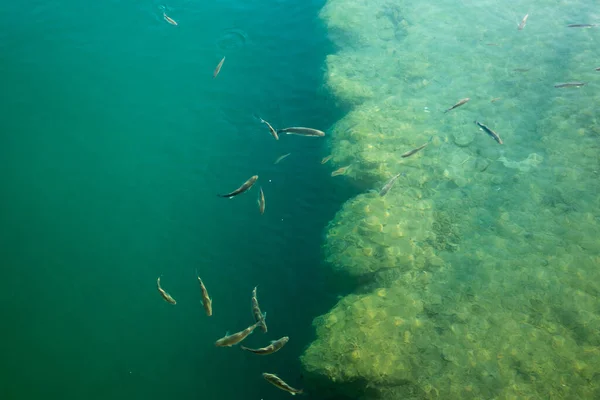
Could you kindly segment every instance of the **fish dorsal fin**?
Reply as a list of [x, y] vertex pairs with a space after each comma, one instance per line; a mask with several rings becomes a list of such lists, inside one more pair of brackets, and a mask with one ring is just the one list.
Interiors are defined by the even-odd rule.
[[230, 332], [228, 331], [226, 331], [225, 336], [230, 336]]

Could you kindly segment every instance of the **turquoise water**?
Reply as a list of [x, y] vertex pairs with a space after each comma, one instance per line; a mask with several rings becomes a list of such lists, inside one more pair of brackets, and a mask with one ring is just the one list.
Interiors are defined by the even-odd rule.
[[[6, 4], [0, 17], [1, 161], [0, 248], [3, 268], [0, 399], [190, 398], [249, 399], [289, 399], [261, 378], [261, 372], [275, 373], [313, 399], [600, 399], [600, 202], [599, 189], [600, 14], [593, 0], [525, 2], [479, 1], [343, 0], [228, 2], [133, 3], [112, 1], [100, 4], [35, 2]], [[252, 324], [249, 293], [257, 285], [261, 309], [267, 313], [268, 335], [256, 331], [243, 344], [258, 348], [287, 334], [291, 341], [279, 353], [261, 358], [236, 348], [215, 348], [214, 340]], [[325, 139], [284, 136], [276, 142], [257, 116], [278, 127], [307, 126], [327, 131]], [[216, 196], [233, 190], [255, 173], [260, 179], [252, 190], [230, 200]], [[204, 316], [196, 274], [203, 279], [213, 300], [214, 316]], [[155, 289], [158, 276], [178, 304], [168, 305]], [[479, 120], [501, 135], [502, 145], [472, 123]], [[266, 195], [266, 213], [261, 216], [256, 203], [259, 185]], [[395, 175], [399, 178], [384, 197], [378, 191]], [[555, 88], [557, 83], [580, 81], [579, 87]], [[447, 113], [443, 112], [464, 97], [471, 100]], [[211, 75], [223, 56], [224, 66], [216, 79]], [[409, 158], [401, 154], [428, 144]], [[599, 24], [586, 28], [567, 24]], [[178, 25], [168, 24], [164, 12]]]
[[[320, 248], [323, 228], [352, 189], [328, 185], [329, 173], [319, 162], [328, 153], [327, 140], [286, 136], [276, 143], [252, 115], [258, 114], [276, 126], [303, 125], [327, 129], [338, 117], [334, 104], [322, 88], [323, 62], [331, 47], [317, 13], [324, 2], [261, 1], [169, 2], [165, 10], [179, 25], [171, 26], [163, 20], [161, 2], [36, 2], [6, 4], [0, 17], [0, 73], [4, 95], [0, 97], [2, 141], [2, 197], [0, 212], [0, 247], [3, 259], [2, 317], [0, 399], [281, 398], [287, 397], [261, 378], [261, 372], [276, 372], [293, 385], [303, 386], [298, 356], [313, 338], [312, 319], [329, 308], [336, 299], [327, 286], [327, 270], [321, 268]], [[242, 330], [251, 322], [250, 292], [258, 284], [262, 309], [268, 313], [269, 335], [255, 333], [245, 344], [258, 347], [287, 334], [292, 339], [283, 351], [265, 359], [234, 349], [216, 349], [212, 343], [227, 332]], [[266, 213], [261, 217], [256, 206], [257, 189], [230, 201], [215, 195], [232, 190], [256, 173], [266, 196]], [[213, 297], [214, 317], [207, 318], [201, 309], [196, 269]], [[155, 285], [159, 275], [163, 286], [179, 303], [174, 307], [161, 300]], [[227, 59], [217, 79], [212, 78], [213, 69], [224, 55]], [[293, 153], [278, 165], [272, 164], [279, 155]]]

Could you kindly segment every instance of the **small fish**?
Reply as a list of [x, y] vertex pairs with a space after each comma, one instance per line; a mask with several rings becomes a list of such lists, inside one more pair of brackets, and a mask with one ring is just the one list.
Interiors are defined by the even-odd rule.
[[382, 188], [379, 193], [380, 196], [382, 197], [386, 195], [392, 187], [397, 179], [402, 175], [403, 175], [403, 173], [399, 173], [391, 178]]
[[492, 130], [485, 125], [476, 121], [474, 121], [480, 128], [493, 138], [500, 144], [503, 144], [503, 142], [497, 133]]
[[158, 277], [157, 282], [157, 287], [159, 292], [165, 301], [166, 301], [170, 304], [175, 305], [176, 303], [175, 299], [165, 291], [161, 288], [160, 281], [160, 277]]
[[289, 337], [285, 336], [275, 341], [271, 341], [271, 344], [265, 347], [257, 349], [253, 349], [245, 347], [246, 346], [241, 346], [241, 349], [260, 355], [267, 355], [275, 353], [279, 350], [289, 341]]
[[241, 186], [237, 189], [227, 194], [221, 195], [217, 195], [220, 197], [231, 198], [248, 190], [252, 187], [257, 180], [259, 176], [255, 175], [250, 178]]
[[485, 45], [490, 46], [500, 46], [498, 44], [494, 43], [488, 43]]
[[328, 162], [333, 156], [334, 155], [330, 155], [325, 157], [321, 160], [321, 164], [324, 164]]
[[207, 316], [212, 316], [212, 300], [209, 296], [206, 288], [202, 280], [198, 275], [197, 278], [200, 285], [203, 306]]
[[452, 110], [465, 104], [469, 101], [470, 101], [470, 98], [464, 98], [460, 100], [455, 104], [451, 107], [445, 110], [444, 113], [446, 113]]
[[177, 22], [168, 16], [167, 15], [167, 14], [163, 12], [163, 17], [165, 21], [172, 25], [177, 26], [178, 24]]
[[261, 215], [264, 214], [265, 208], [265, 200], [264, 193], [262, 189], [262, 187], [261, 186], [259, 192], [258, 203], [259, 211]]
[[567, 27], [572, 28], [589, 28], [597, 26], [597, 24], [569, 24], [571, 25], [567, 25]]
[[294, 389], [280, 378], [274, 374], [267, 373], [263, 373], [262, 375], [264, 379], [268, 380], [267, 381], [275, 386], [280, 389], [288, 392], [293, 395], [300, 394], [304, 393], [302, 389]]
[[595, 71], [600, 71], [600, 67], [596, 68], [595, 67]]
[[215, 69], [213, 74], [213, 78], [216, 78], [220, 71], [222, 67], [226, 57], [224, 56], [218, 64]]
[[271, 134], [275, 139], [275, 140], [279, 140], [279, 137], [277, 132], [268, 122], [263, 119], [259, 117], [261, 123], [262, 123], [266, 124]]
[[587, 83], [583, 82], [565, 82], [567, 83], [562, 83], [554, 85], [555, 88], [578, 87], [580, 87], [585, 85]]
[[512, 70], [515, 72], [527, 72], [531, 69], [529, 68], [516, 68]]
[[239, 343], [245, 339], [249, 335], [253, 332], [255, 328], [259, 326], [263, 322], [259, 322], [256, 323], [241, 331], [231, 335], [226, 334], [223, 338], [219, 339], [215, 342], [215, 346], [220, 347], [230, 347]]
[[265, 334], [268, 329], [266, 323], [266, 313], [262, 313], [259, 306], [257, 298], [257, 287], [255, 287], [252, 292], [251, 304], [252, 306], [252, 312], [255, 322], [261, 322], [260, 328]]
[[525, 26], [528, 18], [528, 14], [526, 14], [518, 26], [518, 30], [523, 30], [523, 29]]
[[284, 159], [288, 157], [288, 156], [292, 154], [291, 153], [287, 153], [287, 154], [282, 155], [277, 158], [274, 163], [274, 164], [278, 164], [280, 162]]
[[301, 127], [291, 127], [287, 128], [281, 129], [277, 131], [278, 133], [295, 134], [303, 136], [316, 137], [322, 137], [326, 135], [323, 131], [311, 128]]
[[491, 103], [493, 103], [500, 100], [501, 98], [502, 97], [497, 97], [492, 99], [491, 98]]
[[433, 135], [429, 140], [429, 141], [422, 145], [416, 148], [406, 152], [401, 155], [402, 158], [405, 158], [410, 156], [413, 155], [427, 146], [433, 139]]
[[342, 167], [332, 172], [331, 175], [333, 177], [340, 175], [344, 175], [347, 171], [349, 169], [350, 165], [344, 167]]

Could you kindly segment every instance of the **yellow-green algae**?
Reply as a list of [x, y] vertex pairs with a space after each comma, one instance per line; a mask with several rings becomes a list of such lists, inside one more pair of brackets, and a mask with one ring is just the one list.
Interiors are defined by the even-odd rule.
[[[396, 273], [340, 300], [330, 312], [316, 319], [317, 338], [301, 357], [305, 369], [323, 391], [326, 385], [353, 398], [412, 399], [600, 399], [600, 142], [600, 76], [592, 62], [600, 59], [600, 30], [567, 29], [566, 25], [600, 18], [591, 1], [554, 2], [540, 0], [522, 32], [515, 28], [531, 5], [519, 0], [502, 5], [488, 0], [474, 3], [373, 0], [329, 0], [321, 15], [340, 51], [327, 59], [326, 84], [341, 102], [353, 108], [332, 130], [332, 163], [336, 167], [352, 165], [347, 175], [363, 187], [378, 190], [393, 174], [405, 173], [384, 198], [371, 191], [348, 201], [327, 228], [324, 248], [328, 262], [337, 272], [359, 276], [380, 275], [392, 269]], [[474, 119], [487, 124], [504, 138], [502, 147], [476, 128]], [[554, 83], [574, 80], [588, 82], [582, 89], [555, 90]], [[432, 144], [406, 160], [399, 155], [426, 142], [433, 135]], [[472, 101], [444, 115], [443, 111], [464, 96]]]

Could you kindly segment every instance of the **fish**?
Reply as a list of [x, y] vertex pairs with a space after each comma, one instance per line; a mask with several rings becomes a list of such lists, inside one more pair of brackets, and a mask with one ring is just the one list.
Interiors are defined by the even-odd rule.
[[567, 25], [567, 27], [572, 28], [588, 28], [595, 27], [598, 25], [596, 24], [569, 24], [571, 25]]
[[262, 187], [261, 186], [259, 192], [258, 203], [259, 211], [261, 215], [264, 214], [265, 208], [265, 200], [264, 193], [262, 189]]
[[330, 155], [325, 157], [321, 160], [321, 164], [324, 164], [328, 162], [333, 156], [334, 155]]
[[266, 121], [263, 119], [259, 117], [261, 123], [262, 123], [266, 124], [271, 134], [275, 139], [275, 140], [279, 140], [278, 132]]
[[413, 155], [427, 146], [433, 139], [433, 135], [429, 140], [429, 141], [422, 145], [416, 148], [406, 152], [401, 155], [402, 158], [405, 158], [410, 156]]
[[265, 347], [257, 349], [253, 349], [245, 347], [246, 346], [241, 346], [241, 349], [260, 355], [267, 355], [275, 353], [279, 350], [289, 341], [289, 337], [285, 336], [275, 341], [271, 341], [271, 344]]
[[213, 74], [213, 78], [216, 78], [220, 71], [222, 67], [226, 57], [224, 56], [218, 64], [215, 69]]
[[266, 323], [266, 313], [262, 313], [259, 306], [257, 298], [257, 287], [255, 287], [252, 292], [251, 304], [252, 306], [252, 312], [255, 322], [261, 322], [260, 328], [265, 334], [268, 329]]
[[515, 72], [527, 72], [531, 69], [529, 68], [516, 68], [512, 70]]
[[350, 166], [349, 164], [348, 166], [342, 167], [332, 172], [331, 175], [333, 177], [340, 175], [342, 175], [346, 173]]
[[478, 125], [481, 129], [493, 138], [500, 144], [503, 144], [503, 142], [497, 133], [490, 129], [490, 128], [483, 124], [478, 122], [479, 121], [474, 121], [474, 123]]
[[160, 277], [158, 277], [157, 282], [157, 287], [159, 292], [165, 301], [167, 301], [169, 304], [176, 305], [176, 302], [174, 298], [165, 291], [162, 288], [160, 284]]
[[491, 103], [493, 103], [501, 99], [501, 97], [498, 97], [491, 99]]
[[197, 278], [201, 289], [202, 303], [207, 316], [212, 316], [212, 300], [209, 296], [206, 288], [202, 280], [198, 275]]
[[469, 101], [470, 101], [470, 98], [464, 98], [460, 100], [455, 104], [451, 107], [445, 110], [444, 113], [448, 113], [447, 112], [452, 110], [465, 104]]
[[587, 83], [583, 82], [567, 82], [565, 83], [555, 84], [554, 87], [557, 88], [576, 87], [580, 87], [585, 85]]
[[172, 25], [177, 26], [178, 24], [177, 22], [168, 16], [167, 15], [167, 14], [163, 12], [163, 17], [165, 21]]
[[274, 163], [274, 164], [278, 164], [280, 162], [284, 159], [288, 157], [288, 156], [292, 154], [291, 153], [287, 153], [287, 154], [282, 155], [277, 158]]
[[600, 67], [596, 68], [595, 67], [595, 71], [600, 71]]
[[219, 339], [215, 342], [215, 346], [220, 347], [230, 347], [239, 343], [242, 341], [253, 332], [255, 328], [259, 326], [263, 322], [259, 321], [245, 329], [241, 331], [231, 335], [226, 334], [225, 336]]
[[277, 130], [277, 133], [295, 134], [303, 136], [316, 137], [322, 137], [326, 135], [323, 131], [311, 128], [301, 127], [288, 127], [290, 128], [286, 128]]
[[285, 382], [280, 378], [274, 374], [267, 373], [263, 373], [262, 375], [264, 379], [268, 380], [267, 381], [275, 386], [280, 389], [288, 392], [293, 395], [300, 394], [304, 393], [302, 389], [297, 389], [293, 388]]
[[526, 14], [523, 18], [519, 25], [518, 26], [518, 30], [523, 30], [523, 29], [525, 26], [528, 18], [528, 14]]
[[250, 178], [241, 186], [237, 189], [230, 193], [221, 195], [219, 194], [216, 196], [227, 198], [231, 198], [244, 192], [250, 189], [254, 184], [257, 180], [259, 176], [255, 175]]
[[379, 195], [382, 197], [386, 195], [399, 177], [405, 173], [399, 173], [391, 178], [382, 188], [379, 192]]

